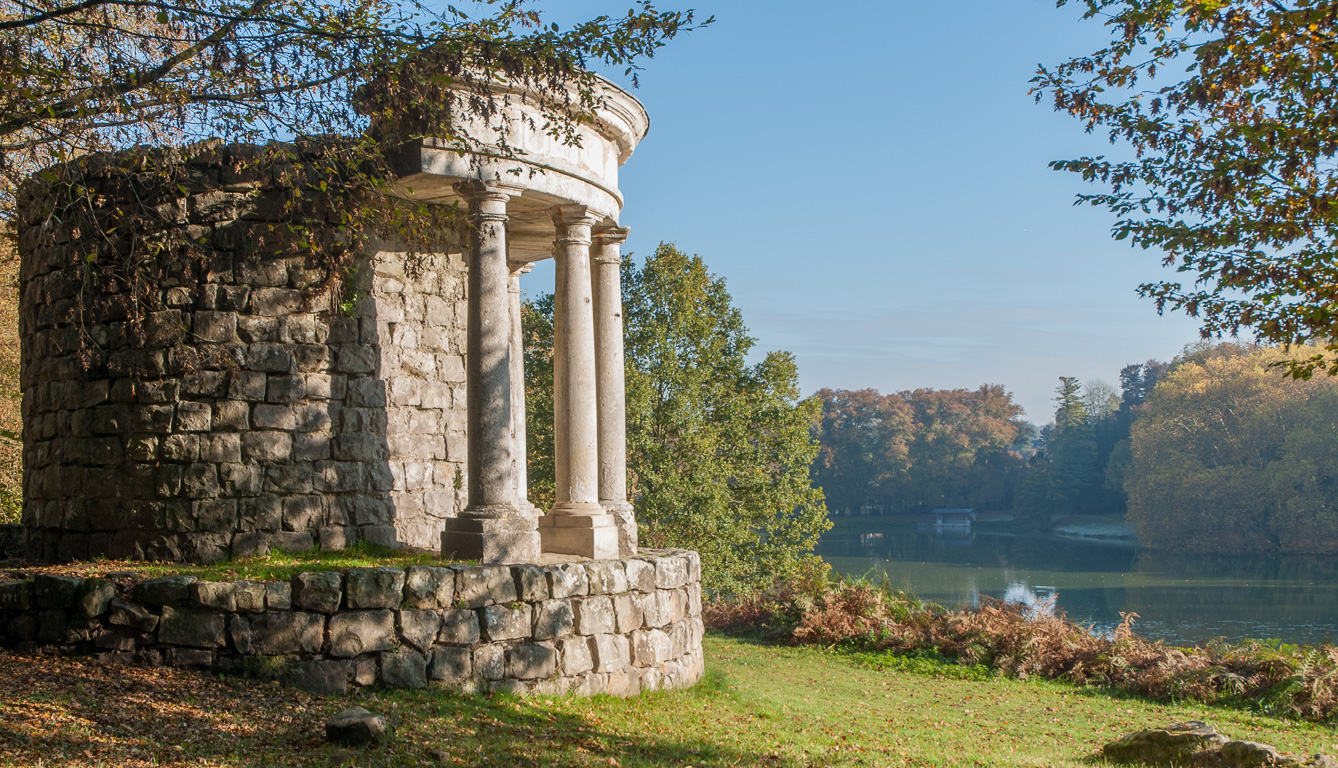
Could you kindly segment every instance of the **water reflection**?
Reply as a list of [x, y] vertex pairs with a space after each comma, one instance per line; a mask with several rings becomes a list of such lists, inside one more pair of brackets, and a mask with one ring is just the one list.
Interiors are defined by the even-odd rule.
[[914, 591], [922, 597], [953, 605], [975, 605], [978, 593], [1031, 605], [1049, 588], [1058, 593], [1055, 604], [1072, 619], [1092, 625], [1095, 631], [1109, 632], [1119, 623], [1121, 610], [1140, 614], [1134, 630], [1145, 636], [1182, 644], [1222, 637], [1231, 639], [1272, 637], [1295, 643], [1326, 642], [1338, 634], [1338, 558], [1318, 556], [1281, 557], [1185, 555], [1138, 550], [1126, 544], [979, 530], [972, 539], [946, 539], [912, 527], [892, 528], [882, 525], [874, 536], [834, 531], [824, 536], [817, 551], [840, 572], [857, 575], [885, 573], [893, 586]]

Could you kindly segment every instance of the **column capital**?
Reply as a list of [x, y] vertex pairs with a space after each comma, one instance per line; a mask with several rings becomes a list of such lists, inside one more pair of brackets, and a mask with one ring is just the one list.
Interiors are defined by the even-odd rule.
[[454, 183], [454, 190], [467, 202], [470, 218], [494, 221], [503, 221], [507, 220], [506, 205], [510, 198], [519, 195], [522, 190], [519, 186], [496, 182], [488, 182], [475, 180]]
[[561, 246], [567, 244], [589, 245], [591, 241], [590, 232], [592, 227], [602, 219], [600, 215], [585, 205], [570, 204], [554, 206], [549, 210], [556, 229], [555, 246]]
[[620, 248], [625, 242], [630, 232], [630, 228], [614, 226], [610, 227], [599, 227], [592, 230], [592, 261], [597, 264], [612, 265], [618, 265], [622, 263]]
[[625, 243], [630, 233], [630, 227], [612, 226], [606, 227], [599, 227], [592, 230], [592, 237], [596, 246], [615, 245], [621, 246]]
[[508, 265], [511, 277], [519, 277], [530, 272], [534, 266], [532, 262], [509, 262]]

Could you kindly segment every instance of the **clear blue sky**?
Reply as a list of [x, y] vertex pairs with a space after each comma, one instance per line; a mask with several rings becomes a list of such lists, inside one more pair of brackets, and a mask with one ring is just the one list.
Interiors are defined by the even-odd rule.
[[[1035, 66], [1095, 50], [1107, 34], [1098, 22], [1081, 22], [1076, 8], [1055, 9], [1053, 0], [936, 0], [932, 2], [751, 0], [659, 1], [661, 8], [693, 7], [718, 19], [711, 27], [675, 41], [647, 65], [635, 94], [651, 113], [651, 132], [622, 170], [623, 222], [633, 230], [627, 248], [644, 257], [663, 240], [702, 256], [713, 272], [724, 278], [762, 352], [781, 348], [796, 353], [804, 393], [827, 387], [889, 390], [1003, 384], [1039, 425], [1051, 421], [1053, 390], [1061, 374], [1116, 383], [1123, 364], [1170, 357], [1197, 337], [1197, 324], [1184, 316], [1161, 316], [1134, 292], [1139, 283], [1167, 275], [1158, 256], [1110, 239], [1110, 213], [1072, 205], [1075, 193], [1093, 191], [1074, 176], [1049, 170], [1047, 161], [1112, 151], [1102, 136], [1084, 134], [1079, 123], [1026, 95]], [[552, 22], [627, 11], [627, 0], [556, 0], [538, 5]], [[551, 262], [527, 279], [527, 291], [551, 290]]]

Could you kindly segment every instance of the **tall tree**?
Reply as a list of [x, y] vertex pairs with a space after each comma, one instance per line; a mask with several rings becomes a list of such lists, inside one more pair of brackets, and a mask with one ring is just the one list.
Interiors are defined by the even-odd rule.
[[[830, 526], [821, 491], [813, 487], [808, 474], [819, 447], [811, 435], [821, 416], [817, 398], [800, 399], [794, 358], [787, 352], [771, 352], [751, 366], [745, 361], [754, 344], [722, 280], [711, 275], [701, 259], [664, 243], [639, 268], [629, 255], [623, 267], [629, 483], [643, 546], [678, 546], [696, 549], [703, 558], [703, 581], [714, 591], [733, 592], [757, 589], [795, 572], [810, 555], [820, 534]], [[527, 318], [527, 359], [541, 362], [526, 375], [530, 392], [551, 386], [551, 301], [532, 302]], [[538, 466], [532, 498], [547, 499], [545, 467], [551, 466], [551, 442], [551, 412], [541, 407], [528, 414], [531, 467]]]
[[828, 506], [839, 511], [853, 511], [867, 505], [887, 505], [898, 476], [909, 468], [909, 446], [913, 417], [910, 406], [901, 398], [894, 395], [884, 396], [872, 388], [854, 391], [823, 389], [814, 395], [822, 402], [822, 420], [818, 429], [819, 453], [813, 465], [813, 483], [824, 490]]
[[1051, 165], [1107, 186], [1110, 191], [1079, 198], [1116, 214], [1113, 236], [1165, 252], [1165, 263], [1190, 277], [1189, 285], [1174, 281], [1148, 282], [1138, 289], [1161, 309], [1178, 309], [1201, 319], [1204, 336], [1232, 335], [1245, 328], [1269, 343], [1298, 344], [1314, 340], [1324, 348], [1277, 361], [1300, 377], [1338, 364], [1338, 190], [1338, 6], [1325, 0], [1058, 0], [1058, 5], [1081, 4], [1087, 18], [1101, 18], [1112, 33], [1110, 44], [1093, 53], [1040, 69], [1033, 81], [1035, 98], [1051, 97], [1055, 108], [1072, 114], [1090, 131], [1104, 130], [1112, 143], [1126, 143], [1134, 150], [1130, 159], [1114, 160], [1101, 156], [1058, 161]]
[[1315, 354], [1315, 348], [1296, 350], [1291, 356], [1277, 349], [1224, 345], [1188, 354], [1156, 387], [1132, 429], [1131, 458], [1124, 483], [1129, 495], [1128, 520], [1145, 545], [1161, 548], [1230, 552], [1281, 549], [1309, 552], [1338, 552], [1338, 510], [1331, 491], [1338, 486], [1338, 454], [1329, 446], [1338, 417], [1338, 381], [1327, 376], [1306, 382], [1279, 378], [1269, 370], [1281, 360]]

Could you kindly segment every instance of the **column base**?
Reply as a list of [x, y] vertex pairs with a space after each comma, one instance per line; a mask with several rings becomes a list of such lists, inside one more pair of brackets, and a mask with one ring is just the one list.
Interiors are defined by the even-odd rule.
[[619, 557], [623, 558], [636, 556], [638, 548], [638, 530], [634, 515], [634, 509], [632, 503], [624, 501], [602, 501], [601, 503], [606, 512], [613, 517], [618, 530], [619, 550]]
[[619, 537], [615, 519], [611, 515], [603, 514], [573, 516], [559, 514], [549, 514], [539, 519], [538, 526], [543, 552], [548, 553], [573, 555], [593, 559], [615, 559], [619, 557]]
[[473, 517], [466, 513], [459, 517], [448, 519], [441, 535], [442, 556], [466, 560], [478, 560], [485, 565], [537, 563], [541, 552], [541, 541], [537, 526], [537, 518], [533, 516], [495, 517]]

